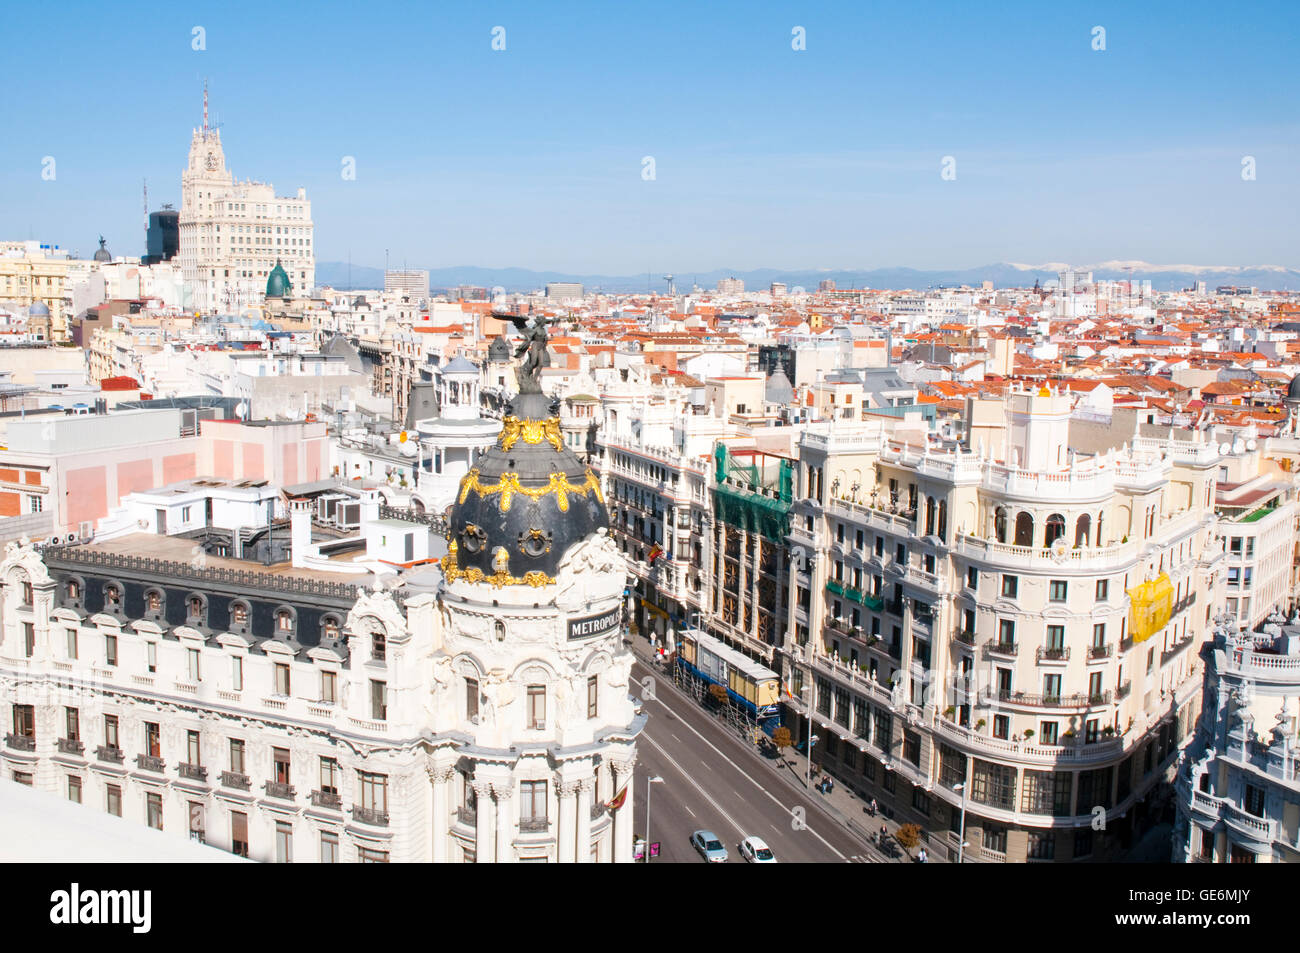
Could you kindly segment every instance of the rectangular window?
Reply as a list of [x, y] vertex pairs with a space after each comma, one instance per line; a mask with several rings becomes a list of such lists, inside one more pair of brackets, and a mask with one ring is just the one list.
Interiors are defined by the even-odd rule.
[[371, 679], [370, 686], [371, 716], [374, 721], [386, 721], [386, 682]]
[[1261, 787], [1246, 782], [1243, 801], [1244, 811], [1257, 817], [1264, 817], [1265, 799], [1265, 790]]
[[993, 719], [993, 737], [1005, 740], [1009, 738], [1009, 717], [1005, 715], [995, 715]]
[[121, 794], [121, 787], [114, 785], [106, 785], [106, 812], [114, 816], [122, 817]]
[[546, 691], [545, 686], [537, 685], [530, 685], [527, 689], [528, 717], [528, 728], [537, 730], [545, 728], [546, 714]]
[[1033, 860], [1054, 860], [1055, 840], [1055, 832], [1036, 832], [1030, 831], [1027, 837], [1027, 858]]
[[276, 821], [276, 863], [292, 863], [292, 827], [288, 822]]
[[475, 679], [467, 678], [465, 685], [465, 693], [466, 717], [472, 721], [478, 717], [479, 711], [479, 682]]
[[587, 718], [594, 718], [598, 717], [598, 700], [599, 696], [597, 676], [590, 676], [587, 681]]
[[1053, 602], [1064, 602], [1067, 600], [1068, 588], [1068, 583], [1063, 580], [1051, 580], [1049, 588], [1049, 599]]
[[920, 735], [904, 730], [904, 759], [916, 767], [920, 767], [920, 756], [921, 748]]
[[146, 651], [147, 671], [151, 673], [156, 673], [157, 669], [157, 665], [156, 652], [157, 646], [155, 642], [146, 642]]
[[1010, 598], [1016, 598], [1018, 594], [1018, 577], [1013, 575], [1008, 575], [1004, 574], [1002, 577], [1001, 593], [1003, 597]]
[[1106, 627], [1105, 623], [1096, 623], [1093, 627], [1093, 636], [1092, 647], [1095, 649], [1103, 649], [1105, 646], [1105, 639]]
[[80, 741], [79, 722], [79, 709], [68, 706], [65, 710], [65, 737], [71, 741]]
[[521, 793], [520, 816], [522, 821], [546, 822], [548, 818], [547, 795], [547, 781], [521, 781]]
[[236, 692], [242, 691], [243, 687], [243, 672], [242, 657], [235, 656], [231, 658], [232, 664], [232, 690]]
[[389, 852], [358, 847], [358, 863], [389, 863]]
[[35, 640], [35, 633], [34, 624], [30, 622], [23, 622], [24, 644], [26, 657], [30, 658], [34, 654]]
[[337, 673], [332, 671], [323, 671], [320, 673], [321, 685], [321, 702], [327, 704], [334, 704], [337, 700]]
[[968, 588], [973, 589], [977, 588], [978, 578], [978, 569], [975, 567], [968, 567], [966, 584]]
[[914, 787], [912, 803], [913, 808], [924, 816], [930, 816], [930, 796], [922, 787]]
[[973, 758], [972, 771], [971, 799], [979, 803], [1005, 810], [1014, 810], [1016, 786], [1016, 769], [1012, 766], [1000, 764]]
[[230, 771], [235, 774], [245, 774], [245, 746], [242, 740], [234, 739], [230, 739]]
[[290, 694], [290, 669], [288, 663], [274, 663], [274, 693], [277, 695], [286, 696]]
[[1065, 636], [1065, 627], [1062, 625], [1047, 625], [1047, 647], [1048, 652], [1058, 656], [1064, 650]]
[[1095, 585], [1095, 597], [1097, 601], [1105, 601], [1108, 597], [1108, 579], [1098, 579]]
[[231, 812], [231, 852], [236, 855], [247, 858], [249, 854], [249, 844], [247, 814], [240, 812]]
[[331, 831], [322, 831], [320, 837], [320, 863], [339, 863], [339, 844], [338, 833]]
[[152, 757], [161, 757], [160, 750], [160, 729], [158, 723], [144, 723], [144, 730], [145, 738], [144, 745], [146, 754]]
[[104, 728], [105, 746], [109, 748], [119, 748], [118, 717], [114, 715], [104, 715]]
[[188, 763], [194, 766], [201, 766], [202, 762], [201, 753], [200, 731], [190, 730], [187, 733], [187, 757]]
[[190, 839], [205, 844], [205, 814], [203, 802], [191, 801], [188, 803], [189, 823], [189, 833]]
[[163, 829], [161, 794], [152, 792], [146, 792], [146, 822], [149, 827], [159, 830]]
[[69, 627], [65, 630], [66, 636], [66, 646], [67, 658], [75, 661], [78, 657], [78, 629]]
[[273, 755], [273, 780], [278, 784], [290, 784], [290, 753], [288, 749], [276, 747], [272, 749]]
[[105, 663], [107, 666], [114, 667], [118, 665], [117, 640], [117, 636], [105, 635]]
[[19, 737], [28, 738], [35, 738], [34, 713], [34, 706], [14, 704], [13, 709], [13, 734]]
[[1058, 742], [1058, 732], [1059, 726], [1057, 721], [1044, 721], [1040, 722], [1039, 743], [1045, 745], [1056, 745]]
[[322, 757], [320, 759], [320, 789], [323, 794], [338, 795], [338, 786], [339, 770], [336, 758]]
[[1055, 703], [1059, 702], [1061, 691], [1062, 677], [1058, 674], [1044, 675], [1043, 684], [1044, 703]]
[[1003, 647], [1010, 647], [1015, 645], [1015, 624], [1014, 620], [1004, 619], [999, 622], [999, 644]]
[[78, 804], [82, 803], [82, 783], [80, 777], [70, 775], [67, 779], [68, 791], [68, 800]]
[[388, 808], [387, 793], [387, 775], [358, 771], [361, 807], [366, 810], [387, 813]]
[[1072, 775], [1069, 771], [1059, 772], [1027, 770], [1024, 771], [1021, 808], [1025, 813], [1056, 816], [1069, 816], [1071, 809]]

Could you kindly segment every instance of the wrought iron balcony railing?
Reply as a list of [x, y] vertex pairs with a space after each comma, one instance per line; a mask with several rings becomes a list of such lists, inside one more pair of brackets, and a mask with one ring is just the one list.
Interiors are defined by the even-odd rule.
[[35, 751], [35, 738], [30, 736], [7, 733], [5, 736], [5, 742], [7, 746], [16, 750], [27, 751]]
[[221, 775], [221, 785], [232, 789], [249, 790], [251, 786], [250, 778], [245, 774], [229, 771], [223, 771]]
[[136, 756], [136, 762], [138, 767], [143, 770], [147, 770], [162, 773], [165, 769], [165, 762], [162, 758], [155, 756], [141, 754]]
[[191, 780], [202, 781], [206, 781], [208, 773], [206, 767], [196, 764], [182, 762], [178, 764], [178, 772], [181, 777]]
[[340, 794], [318, 790], [313, 790], [310, 794], [311, 802], [314, 806], [336, 811], [340, 811], [342, 802]]
[[387, 826], [389, 822], [389, 816], [387, 812], [369, 808], [359, 807], [353, 807], [352, 812], [354, 819], [361, 822], [377, 826]]
[[122, 763], [125, 758], [121, 749], [115, 746], [99, 746], [96, 750], [96, 756], [98, 760], [106, 762], [118, 763]]
[[57, 746], [60, 753], [79, 755], [83, 755], [85, 748], [84, 743], [79, 740], [64, 738], [57, 739]]

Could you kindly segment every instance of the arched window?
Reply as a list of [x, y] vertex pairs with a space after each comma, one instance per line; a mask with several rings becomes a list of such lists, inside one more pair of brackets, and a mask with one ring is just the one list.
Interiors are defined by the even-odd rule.
[[247, 625], [248, 621], [248, 608], [247, 604], [238, 601], [231, 604], [231, 619], [232, 625], [243, 626]]
[[286, 608], [282, 608], [276, 611], [276, 627], [279, 632], [293, 632], [293, 615], [292, 611]]
[[205, 617], [205, 604], [203, 598], [197, 595], [191, 595], [187, 601], [187, 617], [190, 622], [202, 622]]
[[937, 533], [940, 539], [947, 542], [947, 504], [946, 499], [939, 501], [938, 510], [938, 526]]
[[1085, 513], [1079, 516], [1076, 524], [1075, 547], [1087, 547], [1091, 545], [1090, 530], [1091, 532], [1091, 519], [1090, 515]]
[[162, 594], [157, 590], [150, 590], [146, 596], [146, 606], [148, 611], [152, 613], [158, 613], [162, 611]]
[[1096, 536], [1096, 541], [1098, 546], [1104, 545], [1103, 530], [1104, 512], [1099, 512], [1097, 517]]
[[994, 524], [995, 537], [998, 542], [1003, 543], [1007, 542], [1008, 521], [1007, 510], [1003, 507], [997, 507], [995, 511]]
[[1045, 529], [1044, 546], [1049, 547], [1059, 538], [1065, 537], [1065, 518], [1060, 514], [1053, 514], [1047, 519]]
[[340, 627], [338, 619], [333, 616], [325, 616], [322, 623], [322, 636], [327, 639], [336, 639], [339, 637]]
[[372, 659], [380, 663], [386, 661], [386, 637], [385, 632], [381, 629], [376, 629], [371, 633], [372, 641]]
[[1016, 516], [1014, 545], [1028, 547], [1033, 546], [1034, 522], [1031, 514], [1022, 511]]
[[104, 590], [105, 604], [106, 608], [113, 609], [119, 608], [121, 603], [121, 588], [115, 584], [108, 584]]
[[925, 529], [924, 536], [934, 535], [936, 511], [935, 501], [933, 497], [927, 497], [926, 501], [925, 520]]

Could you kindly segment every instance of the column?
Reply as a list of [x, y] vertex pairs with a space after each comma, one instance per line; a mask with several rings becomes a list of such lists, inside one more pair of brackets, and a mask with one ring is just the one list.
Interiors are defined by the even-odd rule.
[[572, 781], [562, 781], [557, 784], [559, 811], [557, 827], [558, 861], [562, 863], [574, 863], [576, 838], [575, 810], [578, 784]]
[[492, 788], [489, 782], [476, 780], [471, 783], [476, 796], [476, 826], [475, 843], [476, 863], [489, 863], [492, 859], [495, 809], [492, 798]]
[[434, 864], [447, 862], [450, 817], [449, 786], [456, 773], [453, 767], [448, 766], [431, 769], [430, 774], [432, 790], [432, 815], [431, 824], [432, 840], [431, 859]]
[[578, 781], [576, 803], [576, 863], [589, 863], [592, 843], [591, 828], [591, 813], [594, 789], [594, 778], [588, 778]]
[[513, 786], [493, 786], [496, 803], [496, 862], [504, 864], [514, 861], [512, 842], [515, 825], [511, 801], [514, 792]]
[[757, 642], [761, 642], [759, 635], [759, 626], [760, 602], [759, 583], [762, 578], [761, 565], [761, 559], [764, 537], [758, 533], [754, 538], [754, 552], [751, 569], [752, 575], [752, 586], [750, 593], [752, 603], [751, 628], [746, 634]]
[[633, 774], [634, 758], [625, 761], [612, 763], [615, 782], [615, 797], [626, 786], [627, 792], [622, 806], [614, 812], [614, 831], [613, 858], [615, 863], [632, 863], [632, 841], [634, 830], [633, 802], [634, 798], [631, 783]]

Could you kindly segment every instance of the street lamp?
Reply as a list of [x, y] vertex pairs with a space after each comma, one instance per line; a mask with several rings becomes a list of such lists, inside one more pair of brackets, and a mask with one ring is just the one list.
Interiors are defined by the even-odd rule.
[[647, 778], [646, 806], [646, 830], [644, 862], [648, 864], [650, 861], [650, 844], [649, 840], [650, 826], [650, 808], [652, 788], [653, 784], [658, 783], [663, 783], [664, 779], [660, 776], [655, 776]]
[[963, 857], [964, 849], [966, 845], [964, 833], [964, 829], [967, 795], [967, 783], [965, 781], [953, 784], [953, 790], [961, 793], [962, 799], [959, 827], [959, 846], [957, 864], [963, 863]]

